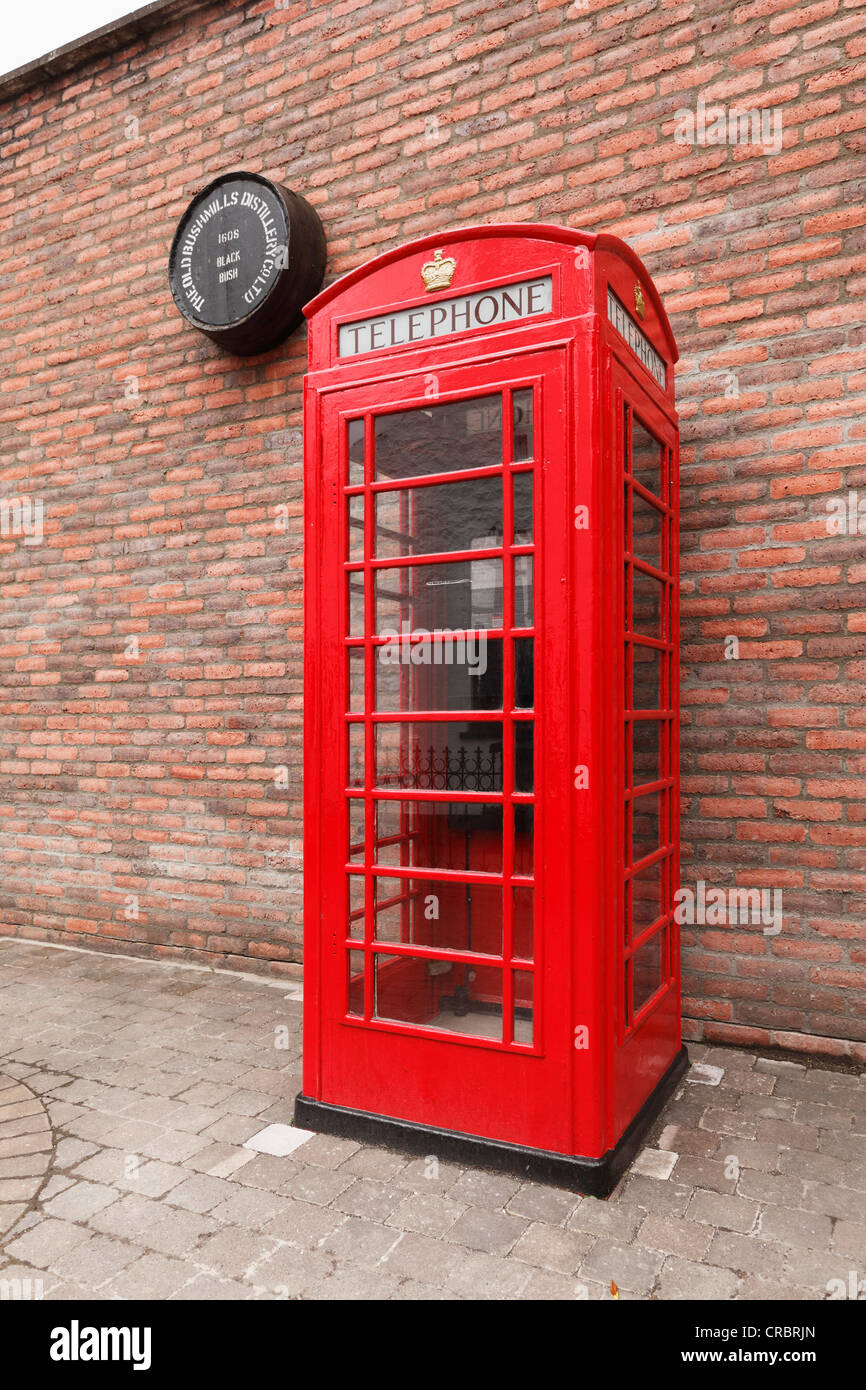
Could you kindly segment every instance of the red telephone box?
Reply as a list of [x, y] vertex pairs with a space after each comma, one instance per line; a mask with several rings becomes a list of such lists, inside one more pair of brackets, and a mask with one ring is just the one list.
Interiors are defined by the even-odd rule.
[[672, 366], [678, 354], [660, 298], [639, 259], [621, 240], [553, 226], [518, 224], [461, 229], [391, 250], [329, 287], [310, 304], [310, 368], [305, 391], [306, 584], [305, 929], [304, 1091], [296, 1100], [297, 1124], [441, 1157], [503, 1168], [601, 1195], [612, 1189], [687, 1063], [680, 1032], [679, 947], [673, 896], [678, 883], [677, 434]]

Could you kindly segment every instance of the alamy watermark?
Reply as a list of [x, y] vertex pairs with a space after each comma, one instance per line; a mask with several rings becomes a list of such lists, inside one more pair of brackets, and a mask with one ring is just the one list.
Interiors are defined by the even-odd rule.
[[43, 519], [44, 515], [44, 503], [41, 497], [32, 498], [27, 496], [0, 497], [0, 538], [23, 538], [24, 545], [38, 545], [42, 543], [44, 535]]
[[487, 633], [480, 632], [473, 635], [442, 628], [433, 633], [423, 628], [414, 628], [404, 619], [399, 633], [392, 629], [383, 630], [380, 635], [385, 639], [378, 649], [378, 661], [383, 665], [440, 666], [465, 666], [471, 676], [482, 676], [487, 670]]
[[679, 925], [704, 925], [719, 926], [752, 924], [762, 926], [764, 935], [777, 936], [782, 928], [782, 891], [778, 889], [707, 887], [706, 882], [699, 879], [695, 890], [681, 886], [674, 894], [675, 906], [674, 918]]
[[747, 108], [740, 106], [726, 107], [720, 103], [708, 102], [702, 95], [697, 98], [696, 109], [678, 108], [674, 114], [675, 123], [674, 139], [677, 144], [706, 146], [737, 145], [758, 145], [767, 153], [778, 154], [782, 151], [782, 108]]

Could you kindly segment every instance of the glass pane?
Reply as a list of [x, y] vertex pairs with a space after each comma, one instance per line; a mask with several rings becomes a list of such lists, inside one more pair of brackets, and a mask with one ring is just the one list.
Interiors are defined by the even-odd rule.
[[532, 792], [534, 788], [534, 722], [518, 722], [514, 726], [514, 790], [521, 792]]
[[387, 636], [401, 633], [405, 623], [410, 630], [479, 629], [502, 627], [502, 560], [492, 559], [409, 566], [376, 570], [375, 595], [377, 634]]
[[398, 556], [496, 548], [502, 546], [502, 477], [481, 478], [375, 494], [376, 554], [378, 558], [393, 558]]
[[352, 647], [347, 650], [349, 695], [349, 712], [361, 714], [364, 710], [365, 693], [364, 688], [364, 647]]
[[660, 931], [634, 953], [632, 965], [633, 1005], [634, 1014], [648, 1001], [662, 984], [662, 941], [664, 933]]
[[460, 963], [403, 955], [396, 957], [375, 953], [375, 1014], [377, 1018], [419, 1025], [437, 1030], [496, 1039], [501, 1039], [502, 997], [501, 969], [490, 966], [470, 966]]
[[348, 497], [348, 559], [352, 562], [363, 561], [364, 553], [364, 494], [355, 494]]
[[632, 723], [632, 770], [633, 786], [660, 780], [662, 775], [661, 766], [660, 730], [658, 720], [637, 720]]
[[664, 627], [663, 620], [664, 608], [663, 604], [665, 587], [664, 583], [633, 566], [632, 623], [632, 631], [657, 638], [664, 638]]
[[532, 972], [524, 971], [513, 971], [514, 1011], [513, 1033], [515, 1041], [526, 1044], [533, 1044], [533, 996], [534, 976]]
[[632, 645], [632, 662], [633, 708], [637, 710], [653, 710], [662, 708], [661, 673], [662, 653], [656, 648], [647, 647], [636, 643]]
[[500, 885], [376, 876], [376, 904], [374, 930], [376, 939], [498, 956], [502, 949], [502, 889]]
[[513, 891], [513, 957], [529, 960], [533, 959], [534, 949], [533, 906], [534, 896], [532, 887], [515, 887]]
[[349, 858], [356, 861], [364, 859], [365, 837], [365, 804], [363, 799], [355, 798], [350, 798], [348, 802], [348, 822]]
[[514, 807], [514, 874], [530, 877], [533, 873], [534, 845], [534, 806], [521, 804]]
[[348, 956], [348, 1007], [347, 1011], [350, 1015], [363, 1017], [364, 1011], [364, 952], [349, 951]]
[[348, 574], [349, 636], [364, 636], [364, 576], [362, 571], [353, 571]]
[[503, 700], [502, 639], [490, 639], [483, 633], [464, 637], [444, 634], [416, 639], [393, 637], [375, 648], [375, 706], [377, 710], [478, 710], [501, 709]]
[[534, 638], [520, 638], [514, 640], [514, 667], [515, 677], [514, 708], [519, 709], [532, 709], [534, 705]]
[[636, 481], [648, 490], [664, 500], [662, 489], [661, 456], [661, 446], [658, 440], [650, 434], [636, 416], [632, 414], [632, 474]]
[[376, 819], [376, 862], [407, 867], [499, 873], [502, 867], [502, 806], [477, 802], [440, 802], [381, 800], [375, 803]]
[[660, 794], [656, 792], [635, 799], [632, 804], [632, 834], [633, 862], [635, 863], [655, 852], [661, 844], [660, 805]]
[[514, 392], [512, 397], [513, 409], [513, 446], [512, 455], [514, 461], [528, 460], [533, 457], [533, 388], [526, 388]]
[[348, 422], [349, 483], [350, 486], [362, 485], [364, 481], [364, 419], [360, 418]]
[[349, 934], [352, 938], [363, 940], [364, 936], [365, 888], [365, 876], [352, 874], [348, 876], [349, 902]]
[[665, 867], [665, 860], [660, 860], [636, 873], [631, 881], [631, 895], [633, 938], [663, 915], [663, 871]]
[[664, 517], [660, 511], [635, 491], [632, 498], [632, 540], [633, 554], [658, 569], [662, 569], [662, 529]]
[[514, 626], [519, 628], [533, 626], [533, 557], [528, 555], [514, 557]]
[[378, 416], [374, 425], [376, 480], [395, 480], [431, 474], [499, 465], [502, 460], [502, 435], [501, 396], [496, 394], [465, 401], [452, 402]]
[[364, 756], [365, 742], [364, 725], [360, 723], [353, 723], [348, 726], [349, 746], [349, 756], [348, 767], [349, 775], [348, 786], [364, 786]]
[[460, 792], [502, 792], [502, 723], [497, 721], [479, 723], [470, 721], [422, 722], [407, 721], [395, 724], [380, 723], [375, 726], [375, 773], [377, 785], [417, 790], [440, 790]]
[[519, 545], [531, 544], [533, 540], [533, 473], [526, 472], [513, 474], [513, 512], [514, 544]]

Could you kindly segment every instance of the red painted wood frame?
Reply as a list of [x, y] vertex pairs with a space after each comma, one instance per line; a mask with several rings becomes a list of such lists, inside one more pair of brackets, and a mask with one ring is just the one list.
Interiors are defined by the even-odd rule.
[[[311, 1101], [559, 1154], [599, 1158], [615, 1145], [679, 1054], [679, 952], [672, 896], [678, 884], [677, 437], [672, 368], [677, 352], [659, 297], [637, 256], [616, 238], [523, 224], [457, 230], [404, 246], [351, 273], [308, 305], [311, 369], [305, 385], [305, 943], [304, 1096]], [[549, 276], [548, 311], [439, 338], [341, 356], [339, 327]], [[487, 686], [441, 670], [416, 673], [412, 660], [438, 640], [486, 651]], [[419, 273], [438, 249], [457, 263], [451, 286], [428, 292]], [[532, 700], [526, 704], [528, 642], [532, 641]], [[629, 319], [609, 311], [609, 290]]]

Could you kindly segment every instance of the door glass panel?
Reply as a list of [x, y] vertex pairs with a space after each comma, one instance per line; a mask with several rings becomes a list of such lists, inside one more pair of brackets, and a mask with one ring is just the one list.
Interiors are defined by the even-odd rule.
[[364, 1011], [364, 953], [359, 951], [349, 951], [348, 956], [348, 1013], [353, 1016], [363, 1017]]
[[364, 484], [364, 419], [360, 418], [348, 422], [349, 485], [354, 486]]
[[632, 474], [635, 480], [650, 492], [665, 500], [662, 493], [661, 444], [643, 425], [634, 413], [632, 419]]
[[428, 406], [377, 416], [375, 422], [375, 477], [377, 481], [402, 479], [432, 474], [494, 466], [502, 463], [502, 428], [501, 395], [494, 394], [483, 397]]
[[650, 999], [662, 983], [662, 949], [663, 931], [659, 931], [636, 951], [633, 957], [633, 1008], [635, 1013]]
[[632, 804], [632, 838], [633, 862], [636, 863], [654, 853], [661, 846], [660, 803], [660, 794], [656, 792], [636, 798]]
[[365, 700], [364, 680], [365, 668], [363, 647], [352, 647], [347, 650], [349, 693], [349, 711], [353, 713], [363, 713]]
[[632, 724], [632, 774], [633, 786], [660, 780], [662, 775], [661, 766], [660, 727], [657, 720], [635, 720]]
[[377, 952], [375, 956], [375, 1017], [473, 1036], [500, 1039], [502, 1031], [502, 984], [501, 969], [491, 966], [479, 966], [407, 955], [387, 956]]
[[529, 472], [512, 474], [513, 490], [513, 509], [514, 545], [530, 545], [533, 540], [533, 475]]
[[347, 575], [348, 591], [349, 621], [348, 636], [360, 636], [364, 635], [364, 576], [362, 571], [352, 571]]
[[496, 548], [502, 545], [502, 476], [479, 478], [414, 488], [407, 488], [375, 494], [376, 554], [378, 558]]
[[636, 491], [632, 493], [632, 548], [634, 555], [657, 568], [662, 569], [662, 544], [663, 514]]
[[658, 648], [648, 647], [635, 642], [631, 647], [632, 660], [633, 709], [638, 710], [654, 710], [662, 708], [661, 679], [661, 670], [662, 654]]
[[502, 866], [502, 805], [468, 802], [378, 800], [376, 804], [376, 863], [442, 870], [500, 873]]
[[663, 907], [662, 886], [665, 861], [659, 860], [639, 871], [631, 878], [631, 896], [633, 937], [657, 920], [662, 915]]
[[348, 497], [348, 559], [352, 562], [362, 561], [364, 557], [364, 494], [353, 494]]
[[664, 601], [665, 584], [632, 565], [633, 584], [632, 605], [632, 621], [633, 631], [660, 639], [664, 636]]
[[502, 639], [491, 639], [484, 632], [465, 636], [443, 634], [423, 637], [416, 640], [392, 638], [374, 648], [375, 699], [376, 709], [384, 711], [482, 710], [501, 709], [503, 696]]
[[348, 756], [349, 786], [364, 786], [364, 766], [365, 732], [363, 723], [351, 723], [348, 728], [349, 751]]
[[375, 575], [375, 594], [377, 634], [401, 633], [404, 622], [410, 630], [482, 629], [502, 627], [502, 562], [499, 557], [484, 560], [378, 569]]
[[532, 887], [520, 887], [513, 888], [513, 954], [515, 958], [533, 960], [534, 951], [533, 906], [534, 896]]
[[350, 860], [359, 861], [364, 860], [365, 840], [365, 804], [362, 798], [349, 798], [348, 803], [348, 832], [349, 842], [348, 851]]
[[517, 792], [532, 792], [534, 788], [534, 722], [521, 722], [514, 725], [514, 787]]
[[515, 557], [514, 564], [514, 625], [519, 628], [533, 626], [533, 555], [523, 555]]
[[532, 709], [534, 705], [534, 638], [519, 638], [514, 640], [514, 663], [515, 681], [514, 706], [518, 709]]
[[519, 804], [514, 807], [514, 874], [530, 877], [533, 873], [534, 849], [534, 806], [527, 804]]
[[512, 454], [514, 462], [533, 458], [533, 388], [524, 388], [513, 393], [513, 447]]
[[404, 721], [400, 723], [378, 723], [375, 728], [375, 775], [378, 786], [463, 792], [502, 792], [502, 724], [498, 721], [473, 722], [469, 721], [425, 722]]
[[514, 1013], [513, 1029], [515, 1041], [526, 1044], [533, 1043], [533, 998], [534, 976], [532, 972], [524, 971], [513, 971]]
[[439, 880], [392, 878], [376, 875], [376, 899], [374, 931], [377, 940], [493, 955], [502, 954], [502, 889], [500, 885]]

